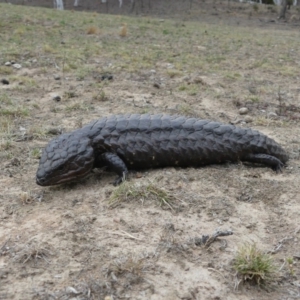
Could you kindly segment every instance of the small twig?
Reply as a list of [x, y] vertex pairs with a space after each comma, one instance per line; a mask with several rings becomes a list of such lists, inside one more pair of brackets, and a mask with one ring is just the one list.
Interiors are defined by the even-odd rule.
[[208, 239], [205, 243], [204, 246], [207, 247], [215, 241], [218, 237], [223, 236], [228, 236], [233, 234], [234, 233], [230, 230], [226, 231], [217, 231], [209, 238]]
[[[224, 236], [228, 236], [233, 234], [234, 233], [230, 230], [225, 231], [221, 231], [217, 230], [212, 236], [206, 235], [202, 235], [202, 237], [200, 238], [196, 238], [194, 239], [194, 243], [197, 245], [204, 245], [207, 249], [214, 241], [218, 240], [218, 237]], [[225, 245], [226, 247], [226, 244]]]
[[7, 243], [10, 241], [11, 237], [9, 237], [0, 249], [0, 255], [2, 255], [3, 250], [5, 250]]
[[219, 274], [225, 279], [225, 276], [219, 271], [213, 268], [207, 268], [207, 270], [209, 270], [217, 272]]
[[279, 269], [280, 272], [283, 268], [286, 262], [285, 260], [282, 265]]
[[142, 240], [142, 239], [135, 237], [132, 235], [122, 230], [120, 231], [123, 233], [117, 232], [112, 232], [115, 234], [123, 236], [127, 236], [133, 239], [138, 240]]
[[274, 254], [278, 252], [280, 250], [284, 243], [285, 242], [290, 240], [294, 238], [292, 237], [288, 237], [284, 238], [278, 242], [274, 249], [267, 252], [267, 253]]

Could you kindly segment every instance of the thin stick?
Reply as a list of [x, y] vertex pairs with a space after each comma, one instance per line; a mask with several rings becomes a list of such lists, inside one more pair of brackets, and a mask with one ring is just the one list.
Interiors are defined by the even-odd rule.
[[132, 235], [122, 230], [120, 231], [123, 233], [117, 232], [113, 232], [113, 234], [115, 234], [123, 236], [127, 236], [133, 239], [138, 240], [142, 240], [142, 239], [135, 237]]

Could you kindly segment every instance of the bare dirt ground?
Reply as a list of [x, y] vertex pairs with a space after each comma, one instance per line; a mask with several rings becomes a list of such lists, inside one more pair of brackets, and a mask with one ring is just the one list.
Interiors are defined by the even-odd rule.
[[[1, 17], [0, 24], [0, 76], [11, 84], [0, 84], [1, 151], [0, 162], [0, 299], [246, 299], [299, 299], [300, 291], [299, 247], [300, 175], [300, 127], [299, 53], [300, 49], [297, 11], [289, 12], [288, 22], [277, 23], [275, 12], [266, 7], [255, 9], [251, 6], [237, 6], [229, 10], [226, 5], [217, 7], [221, 12], [228, 10], [227, 20], [223, 14], [215, 15], [215, 8], [201, 8], [189, 11], [189, 15], [197, 16], [198, 22], [187, 21], [186, 15], [180, 18], [164, 19], [146, 16], [133, 18], [81, 12], [60, 12], [38, 8], [0, 4]], [[141, 189], [153, 186], [167, 193], [169, 201], [160, 202], [151, 194], [121, 196], [122, 189], [112, 186], [115, 175], [102, 170], [93, 172], [88, 178], [75, 183], [54, 187], [38, 187], [34, 181], [41, 150], [54, 135], [75, 129], [94, 119], [111, 114], [144, 112], [192, 115], [255, 128], [275, 139], [289, 152], [290, 159], [284, 171], [278, 175], [268, 168], [241, 164], [210, 165], [202, 168], [146, 170], [131, 176], [129, 184]], [[258, 248], [271, 254], [279, 271], [272, 285], [266, 288], [240, 283], [233, 268], [233, 263], [238, 248], [247, 243], [256, 243]], [[233, 230], [233, 235], [222, 238], [207, 247], [195, 245], [195, 239], [213, 233], [217, 230]], [[113, 81], [101, 81], [102, 74], [113, 74]], [[248, 107], [247, 115], [238, 114], [241, 107]], [[21, 64], [20, 70], [15, 66], [5, 66], [6, 62]]]

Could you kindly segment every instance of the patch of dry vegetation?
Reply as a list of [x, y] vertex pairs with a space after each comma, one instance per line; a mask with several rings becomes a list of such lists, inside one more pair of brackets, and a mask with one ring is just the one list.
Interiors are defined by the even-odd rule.
[[54, 252], [50, 249], [49, 245], [45, 244], [40, 244], [35, 238], [31, 238], [29, 241], [24, 244], [20, 244], [15, 247], [14, 251], [13, 260], [16, 262], [23, 264], [32, 263], [35, 265], [39, 263], [40, 262], [48, 264], [50, 263], [51, 256], [53, 256]]
[[87, 31], [86, 31], [88, 35], [93, 35], [98, 33], [99, 31], [99, 29], [95, 26], [92, 26], [88, 27]]
[[268, 285], [276, 282], [276, 278], [278, 278], [278, 269], [275, 265], [271, 256], [271, 255], [265, 253], [257, 248], [256, 244], [246, 244], [239, 249], [235, 258], [233, 266], [237, 273], [238, 280], [237, 285], [238, 286], [240, 282], [245, 282], [249, 281], [254, 283], [258, 285]]
[[167, 207], [172, 210], [173, 210], [172, 202], [174, 202], [175, 198], [171, 193], [167, 191], [163, 188], [158, 187], [157, 184], [151, 183], [145, 185], [141, 185], [133, 183], [127, 181], [122, 184], [113, 191], [109, 199], [110, 207], [114, 207], [118, 205], [123, 202], [133, 201], [142, 203], [143, 205], [145, 201], [154, 200], [160, 205], [158, 206]]

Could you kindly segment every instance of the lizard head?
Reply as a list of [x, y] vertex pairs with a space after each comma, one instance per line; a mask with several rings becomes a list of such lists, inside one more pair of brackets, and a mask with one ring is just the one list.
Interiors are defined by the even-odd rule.
[[68, 133], [51, 140], [44, 150], [43, 150], [36, 176], [36, 181], [38, 185], [45, 186], [54, 185], [72, 181], [75, 179], [83, 177], [90, 172], [94, 164], [94, 152], [89, 138], [81, 136], [80, 134]]

